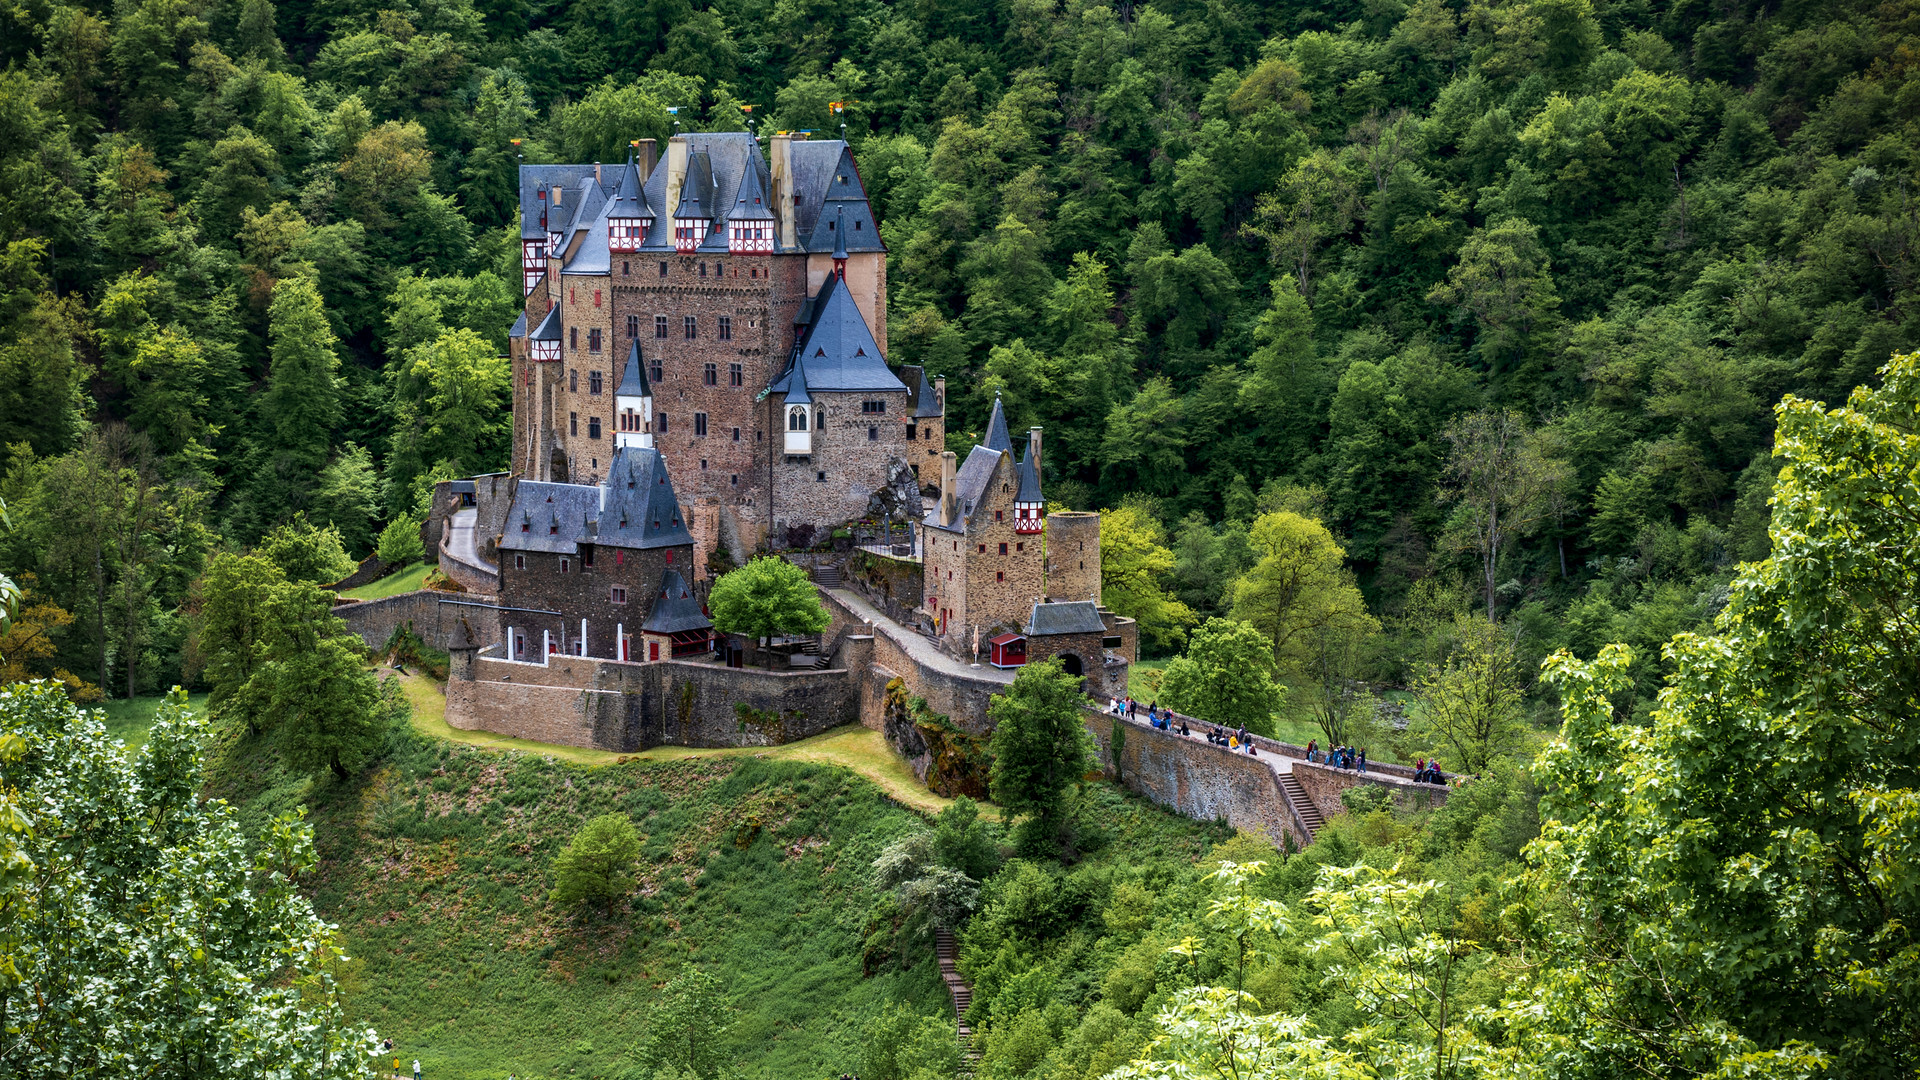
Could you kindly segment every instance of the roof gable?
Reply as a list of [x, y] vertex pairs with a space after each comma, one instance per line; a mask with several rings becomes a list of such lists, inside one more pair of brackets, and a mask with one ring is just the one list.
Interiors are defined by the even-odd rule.
[[795, 355], [795, 362], [769, 386], [769, 391], [791, 394], [796, 385], [810, 391], [905, 391], [907, 387], [887, 366], [876, 341], [850, 293], [836, 275], [831, 274], [813, 306], [814, 316]]
[[684, 579], [676, 570], [669, 568], [664, 571], [660, 587], [653, 597], [651, 609], [642, 625], [642, 631], [664, 634], [711, 628], [712, 624], [701, 608], [699, 601], [693, 597]]
[[681, 520], [679, 505], [662, 457], [656, 448], [627, 446], [617, 448], [606, 479], [600, 487], [597, 543], [626, 548], [653, 548], [692, 544], [691, 534]]
[[1045, 636], [1069, 634], [1105, 633], [1105, 626], [1096, 604], [1090, 601], [1043, 603], [1034, 605], [1026, 631], [1029, 636]]

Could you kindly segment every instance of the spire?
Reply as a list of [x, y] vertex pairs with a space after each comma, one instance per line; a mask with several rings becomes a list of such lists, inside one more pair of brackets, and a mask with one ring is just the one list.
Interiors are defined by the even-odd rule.
[[622, 377], [615, 391], [615, 397], [652, 397], [651, 388], [645, 374], [638, 342], [634, 341], [630, 345], [629, 351]]
[[838, 208], [836, 212], [835, 237], [835, 247], [832, 255], [836, 275], [844, 281], [845, 269], [848, 253], [845, 241], [845, 221], [844, 208]]
[[988, 449], [1010, 454], [1012, 446], [1002, 403], [997, 392], [996, 397], [988, 423], [984, 445]]
[[610, 216], [652, 219], [655, 215], [645, 195], [635, 156], [630, 153], [627, 163], [622, 167], [619, 184], [615, 197], [615, 208]]

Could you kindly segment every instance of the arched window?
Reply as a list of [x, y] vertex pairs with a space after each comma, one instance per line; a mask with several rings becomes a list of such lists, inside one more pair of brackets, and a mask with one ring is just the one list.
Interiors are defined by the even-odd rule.
[[807, 409], [803, 406], [795, 406], [789, 409], [789, 431], [803, 432], [808, 430], [808, 422]]

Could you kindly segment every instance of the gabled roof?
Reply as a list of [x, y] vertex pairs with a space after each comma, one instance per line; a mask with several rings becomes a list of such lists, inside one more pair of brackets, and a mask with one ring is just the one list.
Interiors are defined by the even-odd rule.
[[699, 602], [691, 596], [691, 591], [680, 574], [671, 567], [664, 572], [660, 588], [654, 596], [651, 610], [642, 625], [642, 631], [664, 634], [711, 628], [712, 623], [702, 611]]
[[646, 197], [635, 159], [631, 154], [628, 161], [621, 169], [619, 181], [608, 216], [651, 219], [656, 216]]
[[592, 165], [564, 164], [530, 165], [521, 164], [518, 175], [521, 218], [521, 235], [523, 239], [543, 239], [547, 230], [557, 231], [565, 225], [562, 214], [552, 215], [548, 224], [543, 226], [539, 216], [543, 203], [539, 196], [541, 191], [556, 185], [563, 187], [577, 184], [582, 176], [592, 177]]
[[956, 491], [962, 516], [967, 519], [971, 518], [987, 493], [997, 468], [1003, 458], [1011, 455], [1007, 453], [976, 445], [970, 453], [956, 476]]
[[624, 370], [615, 392], [616, 397], [651, 397], [651, 388], [646, 376], [637, 340], [631, 343]]
[[[597, 206], [591, 218], [583, 223], [576, 221], [576, 232], [585, 231], [585, 236], [576, 249], [572, 259], [563, 266], [562, 275], [606, 275], [610, 273], [611, 256], [609, 247], [610, 231], [609, 217], [614, 205], [613, 200], [604, 197], [594, 200]], [[581, 213], [586, 212], [584, 205]]]
[[1025, 459], [1020, 462], [1017, 469], [1018, 485], [1014, 501], [1022, 503], [1043, 503], [1040, 481], [1031, 450]]
[[680, 200], [672, 215], [677, 219], [699, 219], [710, 220], [714, 217], [712, 161], [706, 150], [696, 150], [689, 153], [686, 174], [680, 192]]
[[791, 144], [793, 172], [793, 192], [801, 198], [795, 207], [796, 236], [807, 251], [827, 252], [843, 239], [848, 252], [885, 251], [862, 181], [848, 145], [840, 139], [796, 141]]
[[1011, 452], [1012, 446], [1002, 403], [997, 393], [988, 423], [985, 438], [982, 444], [989, 449], [1004, 452]]
[[531, 339], [537, 341], [559, 341], [562, 337], [560, 310], [560, 305], [554, 304], [549, 309], [532, 334]]
[[793, 402], [795, 388], [814, 392], [907, 390], [906, 386], [887, 366], [876, 341], [845, 284], [831, 274], [813, 306], [815, 314], [795, 355], [794, 363], [768, 386], [769, 392], [783, 393]]
[[523, 309], [518, 315], [509, 332], [509, 339], [525, 339], [528, 330], [526, 313]]
[[628, 446], [617, 448], [608, 470], [607, 478], [600, 487], [597, 543], [626, 548], [653, 548], [692, 544], [691, 534], [681, 520], [679, 506], [662, 457], [656, 448]]
[[1088, 633], [1104, 633], [1105, 625], [1100, 616], [1097, 605], [1090, 601], [1043, 603], [1034, 605], [1026, 631], [1029, 636], [1043, 636]]
[[754, 161], [742, 162], [740, 179], [736, 186], [737, 194], [728, 217], [728, 221], [743, 221], [747, 220], [770, 221], [774, 219]]

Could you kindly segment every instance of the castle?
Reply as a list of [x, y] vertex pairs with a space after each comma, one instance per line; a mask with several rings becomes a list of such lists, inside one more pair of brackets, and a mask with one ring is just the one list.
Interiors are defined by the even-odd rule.
[[[786, 741], [856, 719], [877, 726], [895, 683], [970, 730], [987, 729], [986, 704], [1024, 663], [1056, 656], [1098, 696], [1123, 692], [1137, 643], [1133, 622], [1100, 608], [1099, 516], [1045, 508], [1041, 429], [1015, 444], [1001, 402], [963, 461], [947, 450], [946, 379], [886, 361], [886, 250], [851, 151], [844, 142], [780, 133], [763, 144], [749, 133], [675, 135], [660, 161], [646, 139], [624, 165], [523, 165], [520, 192], [524, 308], [509, 334], [513, 395], [512, 457], [508, 470], [442, 485], [426, 532], [444, 571], [476, 596], [437, 600], [433, 623], [453, 654], [448, 721], [532, 738], [630, 751], [661, 743], [733, 745]], [[703, 604], [712, 573], [761, 554], [781, 554], [813, 570], [834, 625], [789, 666], [756, 672], [716, 633]], [[377, 636], [377, 613], [369, 607], [363, 635]]]

